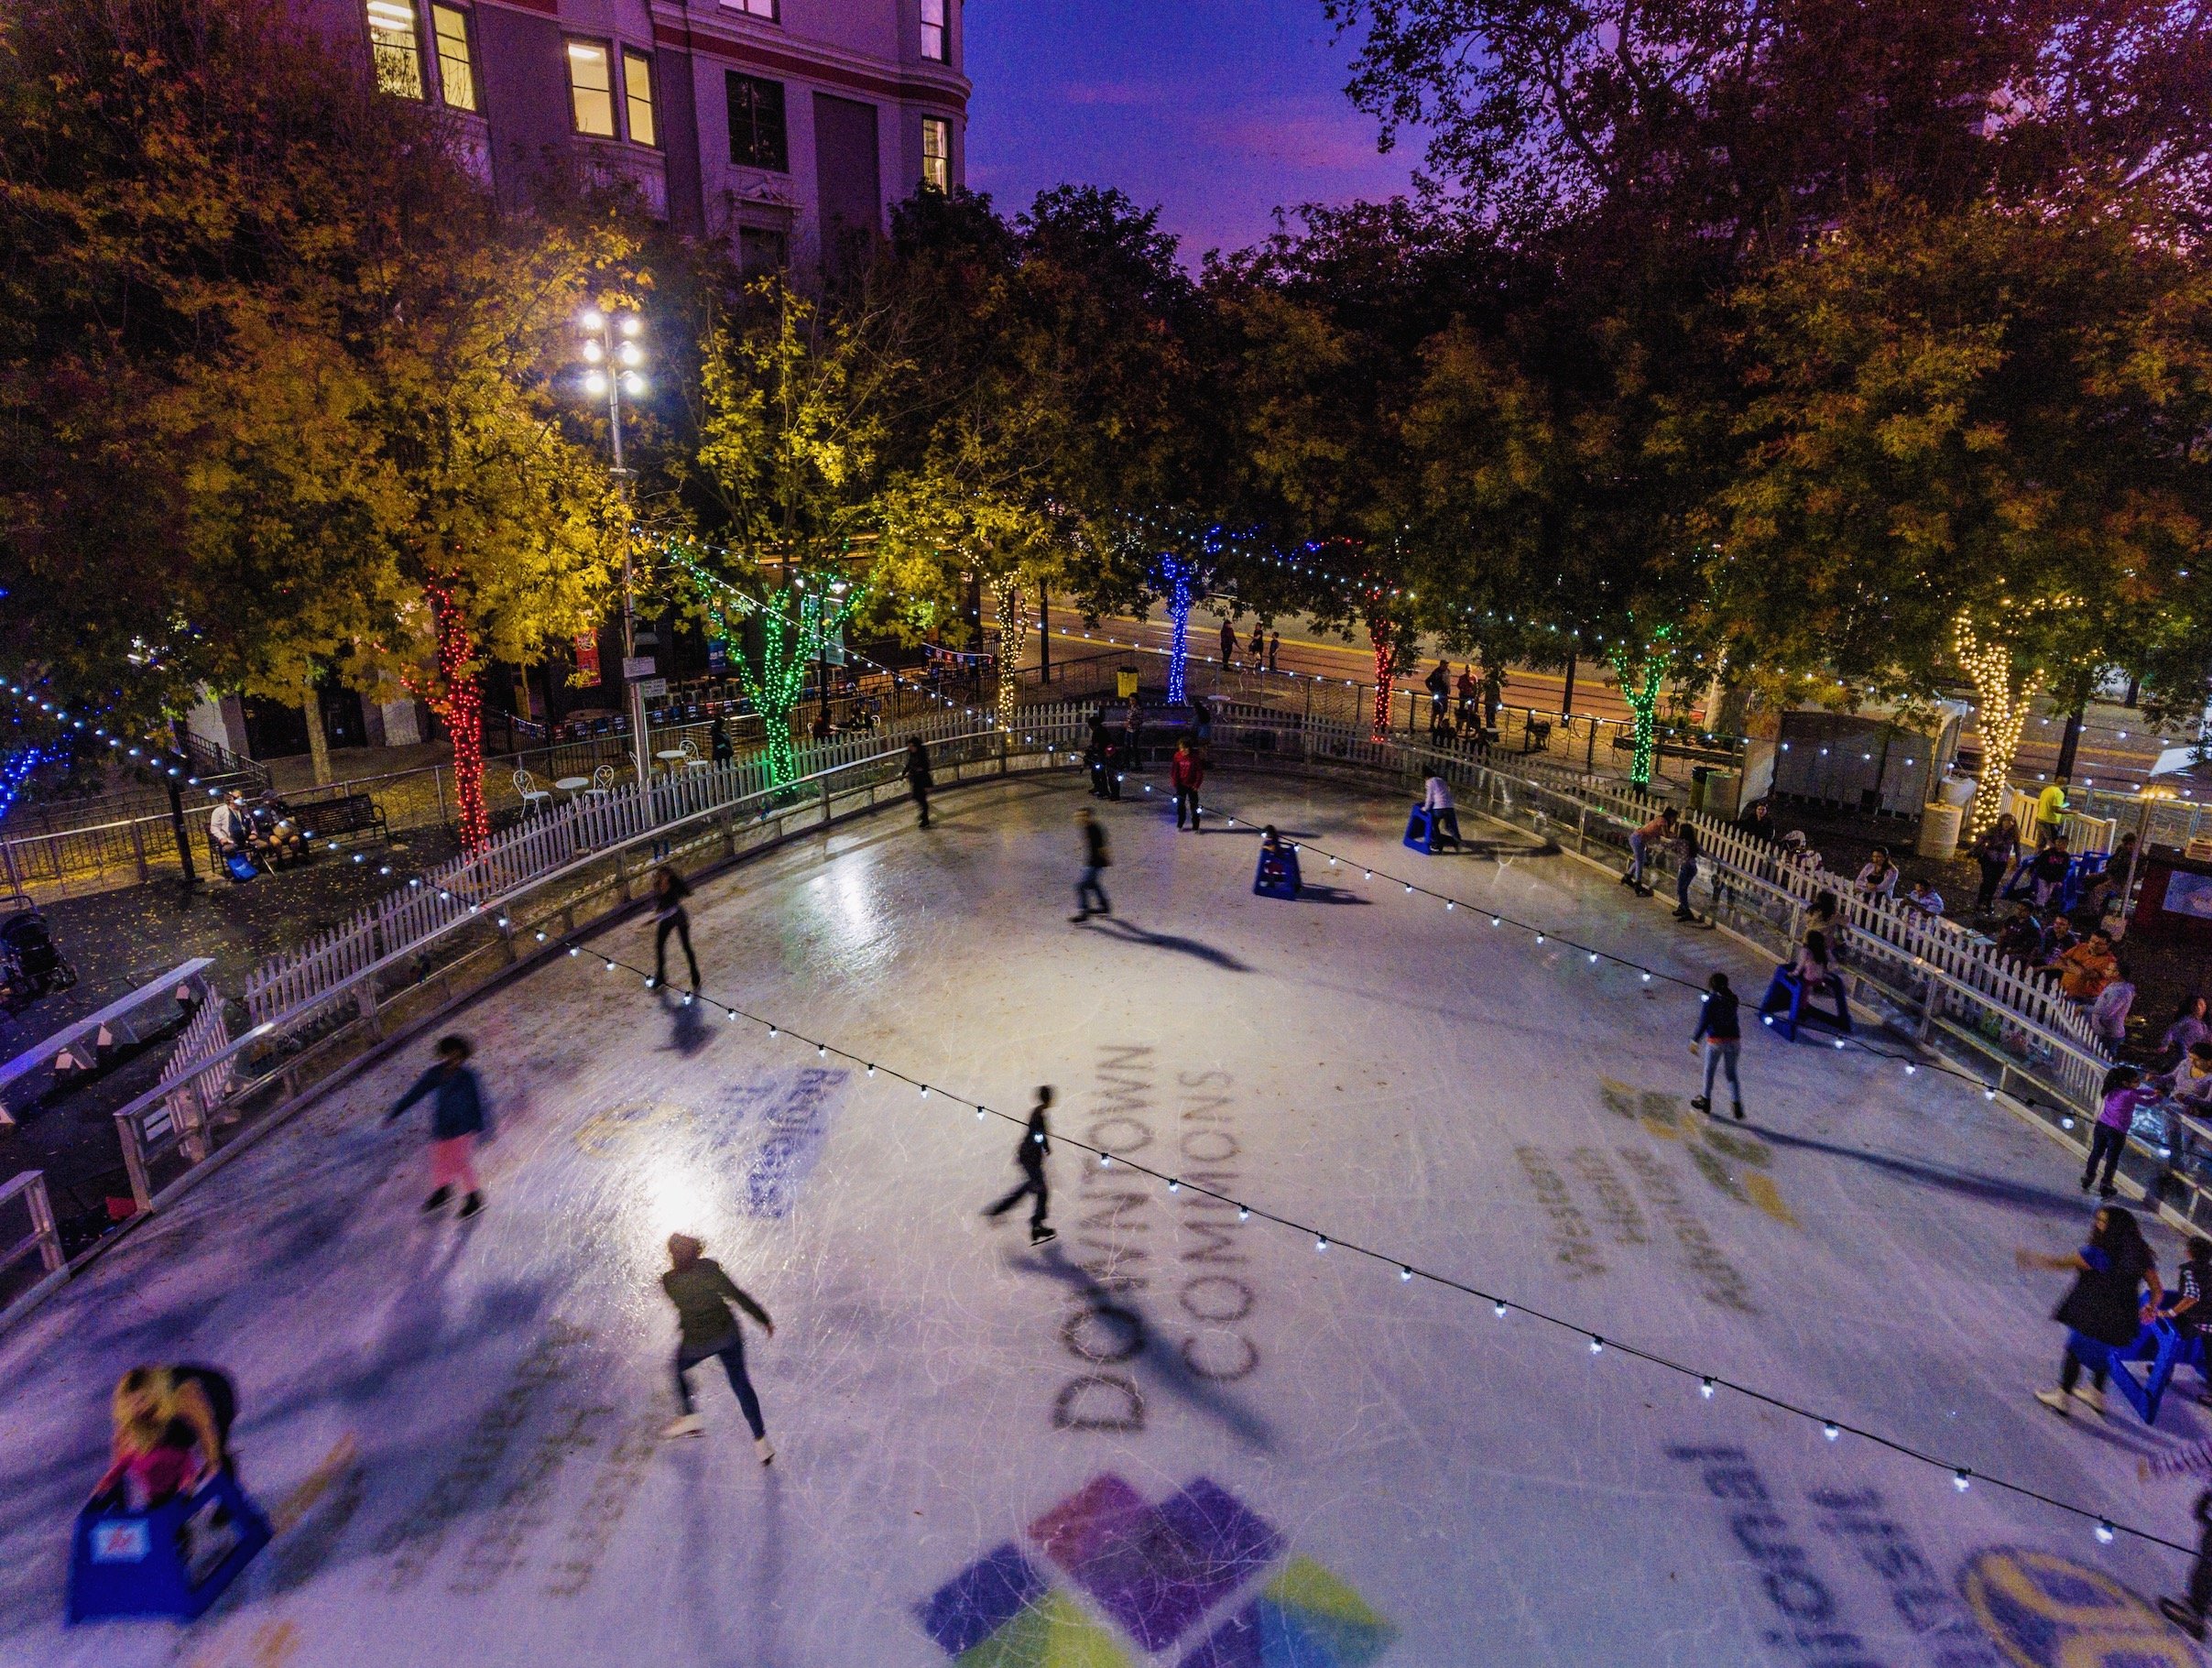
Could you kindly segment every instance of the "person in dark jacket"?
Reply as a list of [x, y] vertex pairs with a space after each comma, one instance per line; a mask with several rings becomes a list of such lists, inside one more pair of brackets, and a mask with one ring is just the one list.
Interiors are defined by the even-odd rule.
[[1673, 916], [1678, 921], [1693, 922], [1699, 919], [1690, 903], [1690, 890], [1699, 868], [1700, 847], [1698, 832], [1688, 817], [1683, 817], [1673, 831], [1679, 854], [1679, 866], [1676, 878], [1677, 908]]
[[996, 1220], [1027, 1198], [1032, 1201], [1030, 1229], [1030, 1243], [1037, 1246], [1056, 1237], [1056, 1231], [1048, 1225], [1049, 1192], [1043, 1164], [1051, 1150], [1046, 1114], [1054, 1098], [1051, 1085], [1041, 1085], [1014, 1159], [1024, 1178], [1015, 1188], [985, 1210], [986, 1216]]
[[489, 1128], [480, 1081], [467, 1063], [474, 1050], [466, 1038], [450, 1034], [436, 1044], [437, 1062], [423, 1073], [386, 1115], [388, 1124], [426, 1096], [432, 1097], [431, 1144], [430, 1148], [433, 1190], [421, 1207], [426, 1213], [436, 1212], [449, 1200], [457, 1183], [467, 1189], [458, 1216], [471, 1218], [482, 1209], [482, 1188], [472, 1161], [476, 1142]]
[[1094, 914], [1111, 914], [1110, 901], [1098, 879], [1103, 868], [1111, 865], [1106, 829], [1087, 806], [1077, 813], [1083, 828], [1085, 845], [1084, 868], [1076, 889], [1078, 913], [1070, 919], [1076, 922], [1085, 921]]
[[718, 714], [711, 722], [709, 736], [711, 763], [717, 767], [730, 763], [734, 756], [734, 751], [725, 718]]
[[[2101, 1415], [2108, 1371], [2103, 1352], [2087, 1346], [2093, 1343], [2119, 1348], [2133, 1343], [2146, 1314], [2157, 1307], [2163, 1294], [2155, 1262], [2131, 1212], [2109, 1204], [2096, 1212], [2087, 1243], [2076, 1252], [2060, 1257], [2019, 1250], [2015, 1259], [2021, 1267], [2076, 1271], [2076, 1282], [2053, 1315], [2070, 1329], [2057, 1389], [2036, 1391], [2036, 1399], [2064, 1417], [2070, 1412], [2069, 1396]], [[2084, 1365], [2090, 1366], [2091, 1384], [2085, 1390], [2078, 1385]], [[2146, 1304], [2138, 1292], [2146, 1286], [2150, 1296]]]
[[1771, 843], [1777, 838], [1771, 800], [1762, 796], [1751, 801], [1741, 809], [1737, 819], [1737, 831], [1744, 836], [1764, 843]]
[[1091, 780], [1090, 793], [1093, 798], [1108, 798], [1108, 777], [1112, 768], [1112, 749], [1107, 738], [1103, 711], [1093, 713], [1088, 722], [1088, 737], [1084, 758]]
[[681, 1413], [662, 1432], [669, 1437], [703, 1434], [703, 1423], [694, 1411], [687, 1373], [693, 1367], [712, 1357], [720, 1359], [753, 1437], [761, 1465], [770, 1464], [774, 1456], [757, 1395], [746, 1370], [740, 1325], [731, 1305], [746, 1313], [772, 1338], [775, 1325], [764, 1307], [732, 1281], [717, 1261], [703, 1257], [700, 1240], [678, 1232], [667, 1241], [672, 1265], [659, 1281], [678, 1314], [680, 1338], [672, 1369]]
[[929, 797], [933, 784], [931, 763], [925, 744], [919, 736], [910, 740], [902, 773], [919, 810], [919, 827], [925, 829], [930, 826]]
[[2212, 1489], [2200, 1491], [2193, 1510], [2194, 1519], [2200, 1527], [2200, 1544], [2189, 1575], [2185, 1597], [2163, 1597], [2159, 1601], [2160, 1611], [2192, 1639], [2202, 1642], [2207, 1637], [2207, 1613], [2212, 1610]]
[[1188, 736], [1178, 739], [1171, 763], [1171, 778], [1179, 830], [1188, 824], [1193, 833], [1202, 833], [1201, 810], [1196, 796], [1203, 784], [1204, 772], [1203, 759], [1193, 747]]
[[1234, 666], [1237, 641], [1237, 636], [1231, 622], [1226, 618], [1222, 621], [1220, 631], [1221, 663], [1225, 670]]
[[1704, 1092], [1690, 1102], [1695, 1109], [1710, 1114], [1716, 1073], [1724, 1068], [1731, 1091], [1733, 1117], [1741, 1121], [1745, 1116], [1738, 1074], [1741, 1032], [1738, 999], [1725, 973], [1716, 971], [1710, 976], [1691, 1045], [1694, 1053], [1704, 1046]]
[[692, 991], [695, 995], [700, 991], [701, 975], [692, 944], [686, 902], [692, 890], [672, 866], [663, 865], [654, 870], [651, 886], [656, 922], [654, 988], [659, 988], [666, 983], [665, 958], [666, 945], [671, 933], [678, 938], [690, 972]]
[[1972, 854], [1981, 872], [1975, 907], [1978, 913], [1986, 914], [1994, 907], [2003, 879], [2021, 855], [2016, 822], [2010, 814], [2001, 814], [1991, 827], [1985, 831], [1974, 844]]

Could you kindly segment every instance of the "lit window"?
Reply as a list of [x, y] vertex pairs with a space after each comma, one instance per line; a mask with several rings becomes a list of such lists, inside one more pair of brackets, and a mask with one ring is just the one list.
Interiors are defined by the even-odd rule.
[[732, 163], [779, 172], [789, 172], [785, 93], [783, 82], [725, 71]]
[[570, 39], [566, 44], [574, 130], [582, 134], [612, 137], [616, 132], [609, 50], [604, 44]]
[[923, 58], [939, 61], [948, 61], [946, 24], [948, 0], [921, 0], [921, 49]]
[[777, 0], [721, 0], [725, 8], [770, 21], [776, 20], [778, 14]]
[[624, 88], [628, 137], [637, 143], [652, 147], [658, 144], [650, 60], [645, 53], [626, 48], [622, 54]]
[[431, 16], [443, 102], [450, 107], [473, 112], [478, 108], [465, 12], [449, 6], [432, 5]]
[[424, 97], [419, 21], [413, 0], [367, 0], [366, 15], [377, 90], [392, 95], [420, 100]]
[[950, 123], [944, 119], [924, 116], [921, 123], [922, 152], [922, 182], [943, 191], [950, 190]]

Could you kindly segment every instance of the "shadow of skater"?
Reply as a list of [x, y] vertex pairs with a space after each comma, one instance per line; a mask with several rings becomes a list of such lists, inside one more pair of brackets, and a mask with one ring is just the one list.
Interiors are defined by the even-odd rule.
[[1193, 1369], [1181, 1346], [1161, 1336], [1130, 1292], [1110, 1290], [1067, 1257], [1062, 1244], [1051, 1243], [1013, 1264], [1020, 1271], [1040, 1273], [1071, 1288], [1091, 1305], [1087, 1324], [1102, 1328], [1102, 1336], [1112, 1340], [1112, 1346], [1086, 1358], [1144, 1370], [1148, 1390], [1162, 1390], [1214, 1419], [1238, 1440], [1258, 1452], [1272, 1452], [1274, 1441], [1271, 1424], [1222, 1388], [1220, 1382]]
[[1100, 917], [1091, 923], [1095, 931], [1104, 932], [1130, 943], [1183, 954], [1228, 971], [1248, 971], [1248, 965], [1231, 954], [1202, 942], [1179, 935], [1152, 932], [1119, 917]]
[[684, 1000], [663, 987], [659, 993], [663, 1007], [670, 1018], [670, 1040], [659, 1052], [673, 1052], [685, 1058], [697, 1054], [708, 1045], [709, 1030], [703, 1020], [703, 1005], [696, 1000]]
[[1334, 905], [1368, 905], [1372, 899], [1343, 888], [1309, 884], [1302, 886], [1298, 901], [1312, 901]]

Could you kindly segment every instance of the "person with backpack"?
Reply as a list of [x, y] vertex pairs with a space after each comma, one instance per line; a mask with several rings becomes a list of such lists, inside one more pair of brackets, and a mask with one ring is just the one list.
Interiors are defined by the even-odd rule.
[[1043, 1164], [1051, 1150], [1046, 1114], [1054, 1098], [1051, 1085], [1041, 1085], [1014, 1159], [1024, 1178], [1015, 1188], [986, 1209], [984, 1216], [992, 1220], [1003, 1216], [1027, 1197], [1032, 1201], [1029, 1237], [1033, 1247], [1056, 1238], [1056, 1231], [1048, 1225], [1049, 1191]]
[[[2071, 1412], [2070, 1397], [2101, 1416], [2104, 1411], [2103, 1391], [2108, 1374], [2106, 1355], [2089, 1345], [2125, 1347], [2138, 1336], [2145, 1314], [2157, 1307], [2163, 1296], [2154, 1260], [2132, 1213], [2109, 1204], [2096, 1212], [2087, 1243], [2072, 1254], [2055, 1256], [2019, 1250], [2015, 1259], [2021, 1268], [2076, 1272], [2077, 1280], [2053, 1316], [2069, 1328], [2057, 1389], [2036, 1391], [2035, 1399], [2064, 1418]], [[2089, 1368], [2090, 1385], [2085, 1390], [2078, 1385], [2085, 1365]], [[2139, 1292], [2147, 1287], [2149, 1301], [2145, 1304]]]
[[1099, 878], [1103, 868], [1110, 866], [1111, 860], [1105, 826], [1086, 806], [1077, 813], [1083, 829], [1085, 845], [1084, 867], [1076, 888], [1078, 913], [1070, 919], [1076, 923], [1085, 921], [1094, 914], [1111, 914], [1111, 905]]
[[746, 1366], [740, 1324], [732, 1305], [752, 1318], [771, 1339], [775, 1332], [774, 1321], [758, 1303], [734, 1283], [716, 1260], [703, 1257], [701, 1240], [679, 1232], [668, 1239], [671, 1267], [660, 1278], [660, 1285], [678, 1313], [680, 1336], [672, 1368], [680, 1413], [662, 1432], [668, 1437], [703, 1435], [703, 1423], [695, 1412], [687, 1376], [692, 1368], [710, 1358], [721, 1361], [752, 1435], [761, 1465], [771, 1464], [776, 1453], [767, 1435], [761, 1408]]
[[1173, 790], [1178, 830], [1188, 824], [1193, 834], [1202, 833], [1202, 812], [1196, 796], [1203, 784], [1204, 774], [1203, 760], [1186, 736], [1178, 739], [1171, 763], [1171, 783]]
[[437, 1060], [387, 1112], [385, 1122], [392, 1122], [425, 1096], [432, 1097], [430, 1162], [433, 1189], [422, 1206], [423, 1213], [435, 1213], [449, 1200], [457, 1183], [467, 1189], [457, 1216], [470, 1219], [483, 1209], [481, 1184], [472, 1163], [477, 1139], [490, 1128], [480, 1082], [468, 1063], [474, 1049], [466, 1038], [449, 1034], [436, 1044]]
[[1740, 1122], [1745, 1117], [1738, 1071], [1741, 1039], [1738, 1001], [1724, 971], [1711, 974], [1691, 1044], [1694, 1054], [1704, 1047], [1704, 1092], [1691, 1100], [1692, 1107], [1711, 1115], [1716, 1073], [1724, 1069], [1731, 1090], [1733, 1117]]

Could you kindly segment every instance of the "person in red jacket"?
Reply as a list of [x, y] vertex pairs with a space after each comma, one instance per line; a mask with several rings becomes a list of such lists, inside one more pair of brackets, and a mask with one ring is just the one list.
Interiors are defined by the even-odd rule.
[[1179, 739], [1171, 764], [1171, 776], [1179, 831], [1187, 823], [1194, 834], [1202, 831], [1200, 822], [1201, 811], [1196, 796], [1204, 779], [1204, 765], [1187, 736]]

